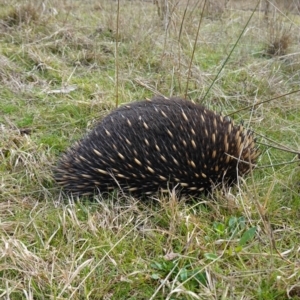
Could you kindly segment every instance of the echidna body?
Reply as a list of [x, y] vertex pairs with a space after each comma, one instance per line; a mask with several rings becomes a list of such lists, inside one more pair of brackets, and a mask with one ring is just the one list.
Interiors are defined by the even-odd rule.
[[168, 99], [160, 98], [136, 102], [121, 107], [113, 111], [108, 115], [85, 137], [70, 148], [62, 157], [55, 171], [55, 179], [66, 191], [81, 195], [90, 195], [96, 192], [106, 192], [119, 189], [137, 196], [151, 194], [176, 187], [182, 194], [195, 195], [210, 191], [213, 187], [221, 183], [232, 184], [237, 181], [237, 176], [247, 174], [254, 165], [259, 154], [252, 133], [241, 126], [235, 126], [230, 118], [222, 116], [201, 106], [186, 100], [175, 98]]

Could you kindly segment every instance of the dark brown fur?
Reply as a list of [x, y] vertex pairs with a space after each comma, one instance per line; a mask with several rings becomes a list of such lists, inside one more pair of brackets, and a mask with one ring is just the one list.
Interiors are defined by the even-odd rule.
[[113, 111], [107, 116], [85, 137], [69, 149], [62, 157], [55, 171], [55, 180], [67, 191], [82, 195], [90, 195], [96, 192], [108, 192], [120, 187], [125, 192], [139, 196], [152, 194], [162, 190], [171, 189], [175, 187], [183, 194], [196, 195], [209, 191], [216, 185], [221, 183], [232, 184], [237, 181], [238, 174], [243, 176], [253, 167], [259, 154], [256, 148], [252, 133], [244, 130], [242, 126], [234, 126], [231, 120], [192, 102], [177, 98], [166, 99], [162, 98], [155, 98], [151, 100], [136, 102], [121, 107]]

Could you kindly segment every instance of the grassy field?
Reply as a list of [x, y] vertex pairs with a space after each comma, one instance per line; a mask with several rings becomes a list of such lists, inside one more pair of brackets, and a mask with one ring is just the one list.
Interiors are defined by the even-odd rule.
[[[168, 11], [159, 10], [152, 2], [121, 1], [118, 14], [118, 2], [106, 0], [66, 1], [12, 1], [0, 1], [0, 275], [0, 299], [107, 299], [300, 299], [300, 168], [296, 152], [300, 150], [300, 104], [298, 91], [300, 86], [299, 17], [283, 10], [275, 10], [267, 16], [263, 13], [228, 8], [219, 10], [213, 2], [205, 9], [196, 1], [187, 6], [187, 1], [171, 1]], [[52, 178], [52, 171], [61, 153], [118, 104], [149, 98], [161, 94], [167, 96], [182, 96], [233, 117], [237, 123], [242, 122], [256, 133], [262, 152], [257, 169], [227, 193], [218, 192], [187, 202], [177, 200], [176, 194], [144, 201], [114, 194], [109, 197], [95, 196], [93, 200], [73, 198], [62, 193]], [[253, 107], [253, 105], [273, 98], [277, 99]]]

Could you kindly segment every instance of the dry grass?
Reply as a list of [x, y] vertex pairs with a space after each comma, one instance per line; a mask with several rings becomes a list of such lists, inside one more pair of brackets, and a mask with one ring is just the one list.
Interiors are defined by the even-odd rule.
[[40, 18], [41, 14], [41, 10], [37, 9], [37, 6], [31, 3], [24, 3], [26, 4], [17, 5], [11, 8], [11, 10], [4, 16], [3, 21], [6, 26], [11, 27], [19, 26], [24, 25], [29, 25], [32, 23], [36, 23]]
[[[145, 1], [120, 1], [118, 57], [118, 89], [119, 103], [133, 101], [159, 94], [167, 96], [184, 95], [224, 114], [234, 113], [232, 117], [257, 133], [262, 152], [258, 169], [228, 192], [217, 191], [209, 197], [204, 197], [192, 201], [178, 200], [175, 192], [143, 202], [117, 193], [110, 195], [98, 195], [91, 199], [74, 199], [61, 193], [52, 178], [52, 169], [60, 153], [83, 134], [114, 107], [116, 91], [115, 56], [116, 44], [116, 1], [89, 1], [81, 2], [52, 0], [42, 3], [38, 1], [12, 1], [0, 4], [0, 225], [0, 299], [253, 299], [299, 299], [299, 207], [300, 203], [299, 168], [298, 155], [267, 146], [276, 142], [290, 149], [299, 151], [300, 113], [299, 94], [294, 93], [254, 107], [257, 103], [299, 89], [300, 63], [298, 46], [299, 34], [299, 17], [281, 8], [271, 12], [266, 20], [264, 12], [257, 10], [246, 28], [252, 11], [241, 10], [234, 6], [232, 1], [215, 15], [213, 6], [222, 2], [210, 2], [200, 26], [197, 42], [195, 42], [203, 1], [172, 1], [167, 18], [159, 17], [155, 4]], [[246, 106], [253, 107], [233, 113]], [[214, 79], [213, 87], [207, 92]]]

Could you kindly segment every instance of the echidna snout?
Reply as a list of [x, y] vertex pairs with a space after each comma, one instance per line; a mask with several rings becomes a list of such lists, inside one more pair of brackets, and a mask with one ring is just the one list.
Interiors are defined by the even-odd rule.
[[136, 102], [120, 107], [109, 114], [85, 137], [74, 145], [62, 156], [54, 173], [55, 179], [66, 191], [82, 195], [91, 195], [98, 191], [107, 192], [120, 188], [125, 192], [137, 195], [149, 195], [159, 191], [176, 187], [180, 190], [181, 194], [196, 195], [209, 191], [216, 185], [223, 183], [230, 185], [236, 182], [238, 177], [248, 173], [254, 166], [259, 155], [253, 135], [250, 131], [244, 130], [243, 126], [235, 126], [230, 118], [222, 116], [201, 106], [179, 98], [164, 99], [159, 97], [151, 100]]

